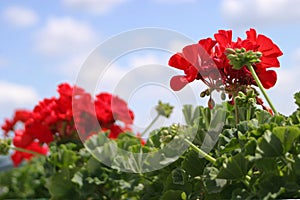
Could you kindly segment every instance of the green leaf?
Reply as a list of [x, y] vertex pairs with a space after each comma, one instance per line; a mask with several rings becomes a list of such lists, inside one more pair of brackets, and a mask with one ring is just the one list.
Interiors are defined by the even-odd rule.
[[79, 171], [75, 173], [71, 181], [74, 183], [78, 184], [80, 188], [83, 186], [83, 181], [82, 177], [83, 179], [83, 174]]
[[244, 177], [248, 172], [250, 168], [250, 164], [248, 160], [246, 159], [244, 154], [243, 153], [239, 153], [232, 157], [230, 157], [224, 161], [222, 166], [217, 176], [217, 178], [226, 179], [232, 179], [232, 180], [236, 179], [240, 179]]
[[76, 166], [76, 162], [80, 159], [79, 157], [73, 149], [77, 147], [76, 146], [74, 143], [68, 143], [66, 144], [62, 144], [58, 146], [51, 146], [51, 153], [49, 157], [47, 158], [48, 160], [51, 164], [60, 168], [71, 168]]
[[202, 175], [204, 168], [208, 162], [206, 159], [202, 158], [200, 158], [198, 153], [194, 151], [189, 151], [186, 155], [184, 159], [181, 164], [182, 170], [183, 168], [186, 172], [188, 174], [193, 177], [199, 176]]
[[182, 200], [181, 193], [182, 195], [182, 191], [180, 190], [169, 190], [167, 191], [162, 195], [161, 200]]
[[284, 178], [273, 174], [266, 174], [266, 175], [261, 177], [259, 181], [259, 186], [258, 191], [259, 199], [274, 199], [278, 198], [278, 196], [284, 192]]
[[204, 169], [203, 178], [204, 184], [207, 190], [208, 194], [217, 193], [221, 192], [223, 188], [224, 188], [227, 183], [227, 180], [225, 179], [221, 179], [217, 178], [219, 171], [217, 168], [213, 167], [207, 167]]
[[191, 105], [185, 105], [184, 104], [183, 109], [182, 111], [187, 125], [192, 125], [193, 123], [193, 119], [194, 121], [193, 116], [193, 112], [192, 114], [193, 110], [193, 106]]
[[272, 116], [271, 115], [268, 111], [262, 110], [257, 110], [255, 113], [256, 119], [257, 119], [259, 124], [262, 124], [269, 123], [270, 120]]
[[298, 154], [295, 158], [295, 163], [293, 165], [294, 172], [299, 178], [300, 176], [300, 154]]
[[282, 156], [283, 154], [283, 148], [281, 144], [281, 142], [271, 131], [267, 130], [262, 137], [258, 139], [258, 150], [257, 148], [258, 153], [262, 155], [264, 157], [275, 157]]
[[300, 109], [300, 92], [298, 92], [294, 94], [295, 103], [297, 104]]
[[249, 197], [250, 195], [245, 188], [236, 188], [232, 193], [232, 197], [230, 198], [235, 199], [241, 199], [245, 200], [246, 199], [250, 199]]
[[259, 159], [255, 162], [255, 166], [261, 171], [264, 173], [272, 173], [276, 175], [279, 175], [278, 162], [277, 164], [276, 158], [262, 158], [264, 159]]
[[274, 123], [278, 126], [285, 126], [286, 124], [286, 117], [282, 115], [276, 115], [272, 117], [270, 121], [270, 123]]
[[284, 150], [284, 153], [288, 152], [291, 148], [296, 139], [300, 136], [300, 130], [299, 128], [294, 126], [295, 127], [275, 127], [272, 132], [281, 142], [282, 146]]
[[177, 168], [178, 169], [174, 169], [171, 174], [172, 174], [172, 176], [173, 184], [180, 185], [184, 185], [185, 183], [184, 177], [185, 175], [185, 171], [183, 169]]
[[49, 178], [46, 185], [51, 195], [51, 199], [55, 200], [66, 199], [67, 199], [72, 196], [74, 199], [78, 199], [79, 198], [74, 189], [71, 181], [70, 172], [66, 170], [55, 174]]
[[[186, 192], [187, 194], [193, 191], [193, 187], [192, 183], [188, 181], [188, 178], [184, 170], [180, 168], [176, 168], [171, 171], [169, 171], [169, 173], [165, 179], [166, 180], [162, 180], [164, 185], [164, 191], [173, 190], [181, 190], [181, 192]], [[171, 170], [170, 168], [169, 170]]]
[[232, 152], [232, 151], [237, 150], [240, 148], [239, 142], [237, 138], [233, 138], [224, 146], [219, 147], [221, 148], [220, 153], [221, 154]]
[[299, 126], [300, 122], [300, 109], [296, 110], [295, 113], [294, 111], [290, 117], [289, 117], [292, 122], [292, 123], [296, 125], [297, 123]]

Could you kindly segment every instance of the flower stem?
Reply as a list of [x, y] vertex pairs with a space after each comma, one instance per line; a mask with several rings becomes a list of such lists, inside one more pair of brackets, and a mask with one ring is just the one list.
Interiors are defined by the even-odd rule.
[[234, 95], [234, 102], [235, 116], [236, 125], [239, 124], [239, 114], [238, 107], [236, 103], [236, 95]]
[[251, 104], [250, 107], [247, 109], [246, 114], [246, 119], [248, 122], [251, 118]]
[[26, 153], [32, 154], [38, 156], [44, 156], [46, 155], [30, 150], [17, 147], [9, 147], [13, 150], [14, 150]]
[[192, 148], [194, 150], [202, 156], [207, 160], [213, 163], [217, 162], [215, 161], [217, 160], [205, 152], [200, 149], [195, 145], [193, 143], [186, 139], [183, 140], [188, 143]]
[[141, 137], [145, 135], [148, 131], [154, 124], [158, 119], [160, 116], [160, 114], [157, 114], [157, 115], [152, 121], [141, 134]]
[[278, 115], [278, 113], [275, 108], [266, 92], [263, 86], [256, 73], [252, 66], [253, 65], [247, 65], [247, 66], [251, 73], [257, 84], [264, 96], [270, 106], [273, 111], [275, 115]]

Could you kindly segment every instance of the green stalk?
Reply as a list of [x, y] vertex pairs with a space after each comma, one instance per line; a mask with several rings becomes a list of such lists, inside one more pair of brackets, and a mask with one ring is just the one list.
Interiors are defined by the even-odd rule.
[[249, 109], [247, 109], [246, 114], [246, 120], [249, 121], [251, 117], [251, 110], [252, 106], [250, 105]]
[[37, 152], [26, 149], [21, 148], [17, 147], [9, 147], [13, 150], [14, 150], [26, 153], [32, 154], [38, 156], [44, 156], [46, 155]]
[[235, 114], [236, 126], [239, 122], [239, 114], [238, 107], [236, 103], [236, 95], [234, 95], [234, 104]]
[[147, 127], [141, 134], [141, 137], [145, 135], [147, 132], [154, 124], [158, 119], [160, 116], [160, 114], [157, 114], [157, 115]]
[[211, 156], [200, 149], [195, 145], [193, 143], [186, 139], [184, 139], [185, 141], [186, 142], [191, 146], [193, 150], [194, 150], [202, 156], [207, 160], [213, 163], [217, 162], [216, 161], [216, 159]]
[[278, 115], [278, 113], [275, 108], [269, 97], [266, 92], [263, 86], [256, 73], [253, 67], [251, 66], [253, 65], [248, 64], [247, 66], [256, 82], [261, 91], [268, 103], [275, 115]]

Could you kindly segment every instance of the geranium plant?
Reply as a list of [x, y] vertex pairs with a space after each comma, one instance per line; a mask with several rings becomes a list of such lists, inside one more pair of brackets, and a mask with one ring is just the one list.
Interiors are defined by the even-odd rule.
[[[180, 90], [192, 81], [200, 80], [209, 87], [201, 93], [201, 97], [209, 96], [208, 107], [192, 105], [185, 105], [182, 110], [187, 124], [177, 124], [152, 130], [146, 142], [139, 137], [145, 133], [134, 134], [130, 127], [134, 119], [134, 114], [127, 106], [126, 102], [116, 96], [106, 93], [101, 93], [94, 98], [79, 87], [61, 83], [58, 88], [59, 97], [43, 100], [31, 111], [18, 110], [12, 120], [6, 120], [2, 128], [6, 137], [0, 141], [0, 153], [8, 153], [10, 149], [14, 149], [12, 158], [16, 166], [26, 159], [31, 161], [19, 167], [0, 174], [0, 197], [5, 198], [95, 199], [179, 199], [184, 200], [207, 199], [275, 199], [300, 198], [300, 92], [294, 96], [298, 108], [290, 117], [279, 114], [264, 90], [275, 86], [277, 78], [276, 72], [268, 68], [281, 66], [277, 58], [283, 54], [270, 38], [256, 33], [253, 28], [246, 32], [246, 38], [232, 41], [232, 31], [219, 30], [212, 38], [202, 39], [196, 44], [188, 45], [170, 58], [169, 65], [184, 71], [184, 75], [170, 77], [171, 88], [176, 91]], [[104, 140], [109, 140], [120, 149], [135, 153], [142, 157], [144, 152], [154, 152], [166, 147], [173, 141], [183, 141], [190, 146], [180, 157], [176, 154], [179, 147], [169, 146], [171, 153], [160, 155], [167, 161], [173, 161], [170, 165], [158, 170], [145, 173], [130, 173], [122, 172], [117, 164], [123, 163], [128, 169], [135, 166], [129, 161], [107, 153], [112, 146], [103, 146]], [[158, 116], [170, 117], [173, 107], [160, 101], [156, 109]], [[86, 147], [93, 148], [95, 154], [105, 156], [112, 166], [103, 165]], [[210, 127], [217, 121], [213, 117], [223, 115], [220, 133]], [[219, 92], [224, 102], [218, 106], [213, 99], [212, 92]], [[201, 148], [207, 143], [207, 138], [216, 141], [209, 152]], [[270, 107], [266, 107], [259, 95], [260, 90]], [[149, 162], [144, 162], [145, 166], [153, 161], [149, 156]], [[195, 133], [194, 138], [190, 138], [190, 132]], [[9, 132], [13, 133], [11, 143]], [[149, 125], [145, 131], [151, 130]], [[262, 106], [261, 110], [257, 105]]]

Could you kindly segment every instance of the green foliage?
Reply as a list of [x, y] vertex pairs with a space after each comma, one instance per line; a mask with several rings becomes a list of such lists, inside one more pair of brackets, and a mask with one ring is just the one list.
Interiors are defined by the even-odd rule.
[[298, 92], [294, 94], [295, 103], [297, 104], [300, 109], [300, 92]]
[[[89, 151], [78, 144], [70, 143], [57, 145], [52, 143], [50, 156], [36, 158], [27, 164], [15, 169], [0, 174], [0, 199], [17, 198], [85, 199], [95, 199], [170, 200], [223, 199], [295, 199], [300, 198], [300, 110], [295, 111], [291, 116], [287, 117], [282, 115], [271, 116], [268, 112], [251, 107], [251, 115], [245, 110], [239, 108], [241, 119], [237, 125], [232, 105], [224, 104], [224, 106], [217, 106], [212, 110], [202, 107], [185, 106], [183, 111], [187, 125], [175, 124], [152, 131], [145, 145], [141, 145], [141, 140], [128, 132], [120, 135], [116, 140], [109, 140], [104, 133], [92, 136], [84, 145], [89, 147]], [[155, 161], [151, 156], [144, 160], [143, 153], [159, 151], [164, 148], [170, 148], [162, 157], [166, 163], [172, 163], [161, 169], [145, 173], [139, 173], [141, 168], [152, 167], [148, 164]], [[185, 144], [183, 139], [187, 139], [204, 151], [208, 144], [213, 146], [206, 152], [217, 160], [214, 162], [210, 162], [201, 156], [191, 146], [181, 155], [177, 155], [179, 150]], [[135, 157], [130, 157], [130, 159], [120, 156], [124, 150], [135, 153]], [[121, 172], [119, 167], [136, 172], [132, 173]], [[245, 102], [246, 96], [241, 96], [241, 107]], [[294, 97], [299, 104], [299, 92]], [[95, 158], [100, 156], [104, 164]], [[106, 166], [107, 162], [112, 168]], [[172, 147], [171, 142], [175, 143]]]

